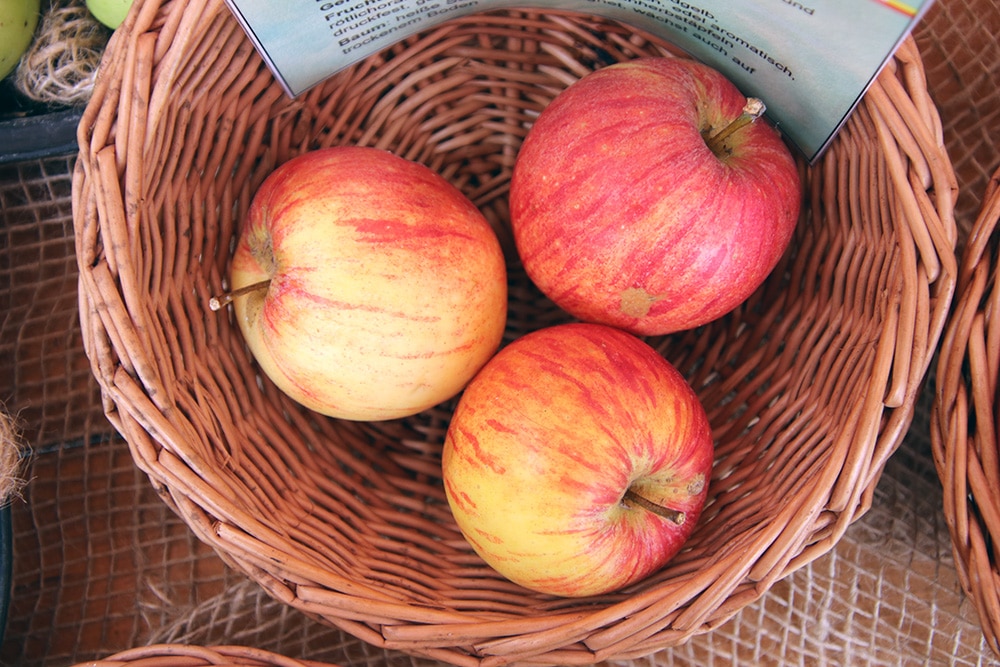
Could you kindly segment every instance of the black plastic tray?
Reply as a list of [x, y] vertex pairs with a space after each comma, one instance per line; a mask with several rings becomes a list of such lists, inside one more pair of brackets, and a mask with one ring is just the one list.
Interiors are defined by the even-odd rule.
[[78, 152], [76, 131], [83, 112], [83, 106], [76, 107], [41, 104], [27, 99], [16, 91], [11, 76], [0, 81], [0, 163], [16, 162]]
[[77, 152], [78, 148], [76, 132], [82, 113], [82, 108], [69, 108], [35, 115], [0, 120], [0, 163], [15, 162]]

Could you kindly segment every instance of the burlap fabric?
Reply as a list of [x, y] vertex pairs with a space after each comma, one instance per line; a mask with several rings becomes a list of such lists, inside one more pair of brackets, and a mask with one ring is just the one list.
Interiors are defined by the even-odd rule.
[[[233, 573], [172, 514], [133, 465], [126, 446], [104, 419], [100, 396], [81, 348], [70, 200], [72, 156], [0, 167], [0, 286], [4, 316], [0, 323], [0, 394], [23, 421], [32, 450], [24, 499], [14, 504], [14, 582], [11, 614], [0, 657], [4, 665], [69, 665], [151, 642], [246, 644], [290, 656], [346, 665], [432, 664], [406, 655], [377, 649], [318, 624], [272, 600], [241, 575]], [[948, 535], [940, 509], [941, 491], [930, 458], [927, 433], [928, 400], [923, 403], [902, 446], [888, 463], [869, 512], [848, 530], [836, 549], [777, 584], [764, 598], [715, 631], [639, 661], [635, 665], [995, 664], [995, 658], [984, 644], [973, 606], [962, 594], [955, 575]], [[1000, 161], [990, 128], [997, 115], [997, 39], [991, 32], [1000, 22], [997, 2], [938, 2], [916, 36], [962, 187], [958, 215], [967, 226], [978, 205], [977, 194], [991, 167]]]
[[982, 197], [990, 176], [1000, 164], [1000, 138], [996, 129], [1000, 123], [1000, 40], [997, 36], [1000, 31], [1000, 3], [996, 0], [937, 0], [915, 34], [930, 84], [929, 91], [940, 112], [945, 140], [961, 187], [955, 209], [960, 231], [968, 234], [982, 203]]

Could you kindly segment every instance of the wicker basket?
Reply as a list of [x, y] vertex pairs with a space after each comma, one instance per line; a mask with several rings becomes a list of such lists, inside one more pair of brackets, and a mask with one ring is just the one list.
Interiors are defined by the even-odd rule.
[[239, 646], [199, 646], [175, 644], [157, 644], [123, 651], [99, 660], [82, 663], [76, 667], [337, 667], [321, 663], [295, 660], [264, 650]]
[[936, 387], [931, 422], [931, 438], [934, 461], [944, 489], [944, 511], [951, 535], [956, 564], [962, 586], [975, 603], [988, 644], [1000, 658], [1000, 553], [996, 547], [1000, 534], [1000, 434], [998, 428], [997, 382], [1000, 377], [1000, 321], [996, 312], [1000, 304], [1000, 282], [997, 272], [1000, 259], [1000, 173], [999, 168], [987, 185], [980, 213], [975, 221], [961, 259], [955, 302], [942, 342], [937, 368]]
[[500, 578], [470, 551], [451, 519], [439, 478], [440, 451], [451, 403], [408, 419], [383, 423], [338, 422], [304, 411], [276, 390], [256, 369], [231, 318], [208, 310], [209, 297], [221, 291], [234, 236], [255, 189], [274, 166], [309, 148], [345, 143], [379, 146], [431, 166], [467, 193], [495, 226], [508, 252], [511, 302], [507, 340], [565, 317], [534, 290], [515, 260], [506, 223], [506, 192], [516, 151], [535, 114], [563, 87], [600, 64], [646, 55], [676, 56], [671, 46], [611, 20], [560, 12], [500, 11], [449, 22], [346, 69], [295, 101], [286, 98], [221, 0], [145, 1], [115, 34], [80, 128], [81, 153], [73, 183], [84, 341], [112, 423], [127, 439], [135, 462], [196, 534], [280, 601], [375, 645], [460, 665], [509, 663], [580, 664], [642, 656], [715, 628], [761, 596], [778, 580], [833, 548], [849, 525], [867, 510], [884, 464], [906, 431], [952, 301], [956, 276], [955, 181], [915, 44], [908, 39], [819, 164], [804, 170], [807, 203], [791, 252], [760, 291], [732, 314], [700, 330], [649, 341], [687, 375], [708, 410], [718, 446], [706, 514], [687, 547], [667, 567], [631, 589], [596, 598], [565, 600], [531, 593]]

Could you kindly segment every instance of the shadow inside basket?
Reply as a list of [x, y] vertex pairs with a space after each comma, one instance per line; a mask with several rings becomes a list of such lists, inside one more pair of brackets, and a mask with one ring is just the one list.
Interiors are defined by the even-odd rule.
[[[124, 56], [111, 60], [108, 76], [131, 76], [145, 103], [114, 100], [104, 103], [148, 115], [143, 125], [119, 117], [117, 133], [81, 178], [80, 255], [88, 347], [94, 369], [113, 405], [108, 414], [127, 438], [137, 463], [197, 534], [276, 597], [315, 617], [382, 645], [428, 654], [529, 655], [584, 644], [590, 657], [646, 652], [722, 623], [789, 572], [827, 550], [867, 505], [882, 464], [905, 430], [919, 378], [929, 342], [913, 321], [935, 297], [924, 258], [899, 231], [899, 210], [872, 112], [863, 104], [819, 164], [802, 167], [805, 206], [790, 250], [765, 285], [735, 312], [696, 330], [647, 340], [688, 378], [708, 412], [717, 448], [707, 507], [690, 541], [664, 569], [629, 589], [596, 598], [564, 599], [533, 593], [503, 579], [476, 557], [453, 522], [440, 480], [440, 455], [454, 400], [408, 419], [371, 423], [339, 421], [308, 412], [280, 393], [257, 368], [230, 313], [211, 313], [208, 299], [224, 289], [232, 249], [254, 191], [275, 166], [308, 149], [344, 144], [377, 146], [432, 167], [469, 196], [496, 229], [508, 259], [510, 305], [506, 343], [531, 330], [570, 320], [532, 286], [517, 260], [508, 226], [507, 189], [518, 148], [537, 113], [564, 87], [596, 66], [644, 55], [680, 56], [669, 45], [613, 21], [569, 13], [493, 12], [447, 23], [350, 67], [293, 101], [283, 94], [228, 11], [180, 22], [185, 49], [163, 50], [137, 32], [138, 71], [127, 73]], [[148, 27], [148, 35], [178, 25], [166, 5]]]

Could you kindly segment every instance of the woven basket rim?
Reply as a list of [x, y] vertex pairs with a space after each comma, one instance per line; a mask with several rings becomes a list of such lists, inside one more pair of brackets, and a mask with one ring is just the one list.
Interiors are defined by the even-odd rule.
[[[848, 188], [848, 171], [836, 171], [845, 160], [857, 170], [877, 167], [873, 189], [893, 204], [882, 223], [902, 250], [870, 279], [901, 274], [891, 291], [872, 296], [857, 285], [859, 309], [875, 314], [871, 330], [844, 333], [837, 343], [857, 347], [855, 359], [871, 365], [873, 389], [844, 416], [847, 427], [835, 434], [787, 434], [778, 424], [757, 434], [762, 438], [830, 439], [829, 463], [818, 480], [792, 481], [783, 491], [791, 499], [771, 525], [751, 528], [755, 537], [722, 545], [709, 568], [685, 571], [684, 562], [695, 563], [701, 554], [682, 556], [669, 578], [656, 577], [632, 591], [585, 603], [524, 597], [487, 575], [483, 587], [495, 589], [496, 610], [476, 612], [397, 599], [380, 586], [396, 574], [363, 581], [322, 568], [309, 553], [283, 551], [289, 536], [268, 526], [213, 485], [229, 473], [210, 466], [213, 454], [196, 427], [178, 427], [182, 413], [200, 408], [196, 403], [175, 404], [181, 390], [161, 380], [169, 360], [147, 357], [149, 335], [164, 323], [143, 316], [144, 291], [161, 279], [162, 263], [140, 269], [143, 246], [161, 248], [138, 223], [137, 213], [179, 194], [167, 188], [146, 192], [150, 182], [177, 177], [170, 169], [199, 147], [186, 145], [170, 153], [171, 127], [199, 128], [199, 124], [173, 105], [178, 90], [204, 89], [226, 95], [252, 88], [253, 104], [221, 106], [228, 124], [251, 134], [291, 113], [317, 114], [341, 101], [331, 83], [291, 105], [280, 105], [281, 92], [241, 64], [255, 55], [219, 0], [149, 2], [134, 12], [113, 39], [79, 130], [80, 156], [74, 176], [74, 214], [80, 270], [81, 316], [87, 354], [103, 391], [107, 416], [125, 437], [136, 461], [169, 505], [231, 565], [257, 579], [273, 596], [371, 643], [462, 665], [495, 664], [524, 660], [544, 664], [585, 664], [604, 659], [642, 656], [718, 626], [765, 593], [778, 580], [830, 550], [853, 521], [868, 508], [882, 466], [905, 433], [951, 303], [957, 270], [953, 208], [956, 185], [914, 43], [909, 38], [870, 90], [855, 117], [818, 166], [812, 194], [829, 200], [830, 212], [813, 211], [813, 216], [838, 215], [850, 225], [850, 203], [837, 199], [838, 188]], [[450, 22], [343, 73], [333, 82], [346, 88], [376, 71], [386, 77], [420, 49], [447, 51], [473, 31], [489, 32], [481, 16]], [[521, 20], [547, 35], [571, 46], [596, 21], [603, 26], [616, 24], [570, 12], [510, 11], [491, 12], [506, 39]], [[278, 438], [304, 423], [282, 399], [233, 386], [234, 396], [199, 396], [210, 411], [239, 411], [274, 399], [289, 416], [287, 425], [251, 420], [259, 431]], [[162, 313], [196, 310], [222, 282], [221, 271], [213, 264], [188, 294], [165, 297]], [[183, 65], [215, 37], [238, 66], [210, 73]], [[259, 165], [220, 153], [196, 156], [202, 169], [235, 173], [232, 182], [242, 184]], [[386, 507], [367, 508], [338, 495], [365, 523], [391, 513], [394, 521], [423, 522]], [[765, 320], [743, 328], [734, 320], [732, 336], [749, 329], [777, 337], [791, 324]], [[629, 40], [606, 32], [608, 50], [624, 53], [649, 37], [631, 30]], [[187, 336], [207, 336], [222, 344], [231, 339], [216, 323], [193, 323]], [[216, 183], [194, 192], [211, 207], [232, 193]], [[233, 450], [226, 467], [265, 466], [249, 452]], [[434, 544], [465, 568], [467, 559], [446, 534]], [[278, 455], [309, 483], [317, 483], [290, 449]], [[424, 558], [412, 548], [385, 554], [395, 566]], [[280, 497], [292, 475], [257, 479]], [[392, 116], [396, 99], [374, 103], [370, 116]], [[224, 216], [211, 220], [212, 231], [231, 235], [235, 223]], [[795, 317], [811, 318], [820, 304], [791, 304]], [[730, 390], [740, 398], [768, 392], [757, 385], [741, 388], [734, 383]], [[262, 163], [280, 160], [275, 143], [291, 136], [273, 136]], [[578, 76], [585, 65], [569, 63], [557, 79], [564, 82]], [[229, 373], [234, 361], [219, 355], [210, 372]], [[365, 439], [372, 433], [352, 425], [341, 437]], [[848, 360], [830, 361], [838, 368], [821, 367], [851, 377]], [[749, 510], [736, 501], [718, 511], [738, 515]], [[435, 418], [421, 427], [440, 432], [444, 419]], [[488, 183], [477, 197], [493, 197], [496, 184]], [[878, 160], [857, 148], [878, 146]], [[817, 408], [792, 404], [800, 416]], [[332, 425], [309, 425], [327, 436]], [[798, 342], [823, 346], [823, 340], [797, 338]], [[690, 354], [719, 355], [703, 346]], [[513, 612], [530, 600], [534, 611]], [[368, 140], [367, 129], [346, 127]], [[450, 40], [455, 25], [467, 31]], [[158, 162], [160, 153], [170, 154], [169, 164]], [[231, 429], [217, 419], [213, 429]], [[781, 403], [780, 390], [768, 397]], [[200, 225], [191, 234], [208, 234]]]
[[931, 443], [935, 466], [943, 487], [943, 511], [947, 521], [960, 583], [964, 591], [973, 600], [988, 646], [1000, 658], [1000, 563], [993, 544], [1000, 531], [1000, 473], [997, 462], [1000, 451], [995, 414], [997, 403], [997, 329], [995, 311], [1000, 288], [997, 280], [998, 250], [997, 228], [1000, 223], [1000, 170], [999, 166], [985, 187], [981, 207], [962, 252], [954, 305], [942, 338], [936, 369], [936, 389], [931, 417]]
[[75, 667], [118, 667], [172, 664], [190, 667], [210, 666], [227, 667], [336, 667], [338, 666], [314, 661], [294, 659], [268, 650], [238, 645], [201, 646], [175, 643], [160, 643], [126, 649], [100, 659], [79, 664]]

